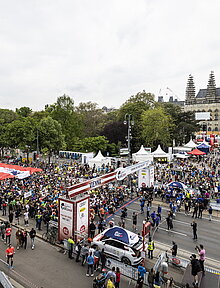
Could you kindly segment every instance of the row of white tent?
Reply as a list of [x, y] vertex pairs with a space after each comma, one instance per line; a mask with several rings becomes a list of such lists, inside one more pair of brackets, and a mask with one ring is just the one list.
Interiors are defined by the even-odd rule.
[[183, 146], [179, 147], [174, 147], [173, 149], [174, 155], [178, 158], [187, 158], [190, 156], [186, 154], [188, 153], [186, 152], [189, 152], [196, 148], [199, 148], [200, 145], [205, 144], [205, 146], [209, 148], [211, 147], [205, 140], [199, 144], [196, 144], [191, 138], [190, 141]]
[[[134, 162], [149, 161], [154, 161], [154, 158], [159, 158], [166, 159], [167, 161], [171, 161], [170, 160], [171, 155], [163, 151], [160, 145], [159, 144], [157, 148], [154, 152], [150, 153], [146, 151], [142, 145], [139, 151], [133, 154], [132, 155], [132, 159]], [[96, 167], [100, 167], [104, 164], [105, 165], [111, 165], [111, 157], [104, 157], [101, 152], [100, 150], [97, 155], [93, 158], [88, 161], [88, 163], [89, 167], [93, 167], [95, 165]]]
[[[132, 154], [132, 160], [135, 162], [148, 161], [152, 162], [156, 159], [165, 159], [166, 161], [170, 161], [172, 156], [173, 155], [168, 153], [164, 152], [159, 144], [157, 148], [154, 152], [150, 153], [146, 151], [143, 145], [142, 145], [139, 151], [135, 153]], [[101, 152], [100, 150], [97, 155], [93, 158], [88, 160], [88, 163], [90, 167], [97, 166], [95, 167], [100, 167], [104, 164], [105, 165], [111, 165], [111, 157], [104, 157]], [[195, 148], [199, 146], [198, 144], [194, 143], [195, 142], [191, 139], [188, 143], [181, 147], [173, 147], [176, 152], [174, 155], [178, 158], [187, 158], [188, 156], [187, 154], [179, 153], [180, 152], [188, 152]], [[206, 142], [204, 141], [199, 145], [204, 144], [209, 147], [211, 146]]]

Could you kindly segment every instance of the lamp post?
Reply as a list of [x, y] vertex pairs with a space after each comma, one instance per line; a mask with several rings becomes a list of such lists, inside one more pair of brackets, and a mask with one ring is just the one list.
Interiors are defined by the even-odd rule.
[[132, 164], [131, 163], [131, 138], [132, 140], [131, 131], [131, 126], [135, 125], [134, 124], [133, 116], [130, 114], [125, 114], [125, 117], [124, 124], [128, 126], [127, 143], [128, 141], [128, 165]]
[[[126, 139], [127, 137], [128, 147], [128, 167], [131, 163], [131, 138], [132, 140], [131, 131], [131, 126], [135, 125], [134, 124], [133, 116], [130, 114], [125, 114], [125, 117], [124, 124], [128, 126], [128, 133]], [[132, 181], [130, 174], [128, 177], [128, 187], [131, 188], [131, 196], [132, 194], [132, 184], [131, 179]]]

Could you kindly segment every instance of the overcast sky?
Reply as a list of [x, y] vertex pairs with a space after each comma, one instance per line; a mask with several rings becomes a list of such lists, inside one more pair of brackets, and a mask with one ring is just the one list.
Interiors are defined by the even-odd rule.
[[117, 108], [131, 96], [142, 90], [153, 93], [157, 99], [160, 90], [163, 95], [168, 97], [172, 94], [165, 87], [169, 87], [181, 100], [185, 99], [185, 91], [188, 75], [193, 74], [197, 93], [200, 88], [206, 88], [211, 69], [215, 74], [217, 87], [220, 87], [220, 35], [219, 31], [220, 23], [220, 0], [186, 0], [182, 1], [172, 0], [10, 0], [6, 1], [0, 0], [0, 103], [0, 108], [8, 108], [13, 109], [24, 106], [28, 106], [34, 110], [42, 110], [46, 104], [55, 103], [58, 96], [66, 94], [72, 97], [77, 105], [81, 102], [95, 101], [100, 107], [104, 106]]

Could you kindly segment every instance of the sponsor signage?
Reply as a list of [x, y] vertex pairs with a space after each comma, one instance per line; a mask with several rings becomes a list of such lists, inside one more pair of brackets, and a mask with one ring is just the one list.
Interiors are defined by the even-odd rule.
[[85, 233], [88, 234], [88, 230], [89, 222], [88, 224], [89, 214], [89, 198], [87, 198], [81, 201], [76, 203], [76, 208], [77, 218], [76, 229], [79, 234], [81, 233]]
[[74, 203], [64, 199], [60, 199], [59, 202], [59, 238], [60, 240], [67, 239], [71, 236], [73, 236], [73, 217]]

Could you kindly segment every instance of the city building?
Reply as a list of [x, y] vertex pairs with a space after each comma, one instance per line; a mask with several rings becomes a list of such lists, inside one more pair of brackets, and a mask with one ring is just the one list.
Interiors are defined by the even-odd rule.
[[216, 88], [215, 78], [213, 70], [211, 71], [206, 89], [200, 89], [196, 96], [196, 91], [193, 76], [189, 74], [186, 90], [186, 96], [184, 109], [187, 113], [187, 111], [192, 111], [196, 113], [203, 112], [210, 112], [210, 120], [201, 119], [200, 122], [203, 131], [205, 131], [209, 134], [214, 133], [219, 135], [220, 127], [220, 121], [219, 123], [220, 115], [220, 88]]

